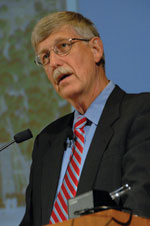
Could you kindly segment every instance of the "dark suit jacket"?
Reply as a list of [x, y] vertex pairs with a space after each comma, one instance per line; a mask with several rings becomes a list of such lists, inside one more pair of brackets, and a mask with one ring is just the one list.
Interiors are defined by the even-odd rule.
[[[136, 94], [127, 94], [117, 86], [116, 86], [106, 103], [93, 139], [86, 159], [79, 183], [77, 194], [83, 193], [93, 189], [105, 190], [109, 192], [113, 191], [128, 182], [132, 189], [120, 199], [120, 205], [133, 209], [134, 213], [140, 215], [150, 217], [150, 93]], [[49, 223], [50, 212], [51, 213], [59, 178], [64, 149], [65, 149], [64, 145], [69, 131], [72, 127], [73, 119], [73, 113], [70, 114], [59, 119], [46, 127], [36, 138], [33, 153], [33, 160], [31, 168], [30, 181], [26, 195], [26, 212], [24, 217], [20, 226], [40, 226]]]

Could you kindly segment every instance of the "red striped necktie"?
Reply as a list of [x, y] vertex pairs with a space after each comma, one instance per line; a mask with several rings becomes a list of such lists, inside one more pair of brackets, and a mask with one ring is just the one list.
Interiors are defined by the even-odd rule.
[[84, 127], [87, 121], [86, 117], [79, 116], [74, 126], [75, 142], [72, 149], [72, 153], [70, 157], [70, 161], [67, 168], [61, 187], [54, 204], [50, 219], [50, 224], [55, 224], [55, 223], [64, 221], [68, 219], [68, 211], [67, 200], [71, 198], [75, 197], [78, 185], [80, 172], [80, 168], [82, 155], [84, 147], [84, 143], [85, 137]]

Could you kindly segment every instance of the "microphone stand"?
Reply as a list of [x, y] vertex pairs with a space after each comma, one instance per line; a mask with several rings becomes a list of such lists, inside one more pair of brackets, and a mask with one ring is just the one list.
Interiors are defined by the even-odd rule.
[[0, 151], [4, 150], [6, 148], [12, 144], [15, 143], [15, 140], [13, 140], [11, 141], [0, 148]]

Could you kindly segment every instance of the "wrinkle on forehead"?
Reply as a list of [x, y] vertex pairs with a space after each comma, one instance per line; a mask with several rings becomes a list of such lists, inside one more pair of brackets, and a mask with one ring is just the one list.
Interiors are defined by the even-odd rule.
[[79, 35], [71, 25], [65, 25], [63, 26], [58, 28], [54, 31], [44, 40], [40, 42], [37, 46], [36, 50], [37, 54], [41, 53], [53, 48], [54, 45], [59, 41], [64, 39], [75, 38], [80, 38], [80, 36]]

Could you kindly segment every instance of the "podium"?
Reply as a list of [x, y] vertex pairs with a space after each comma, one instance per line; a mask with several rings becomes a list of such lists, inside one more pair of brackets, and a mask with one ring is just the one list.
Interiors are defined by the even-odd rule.
[[[130, 213], [123, 212], [116, 210], [105, 210], [100, 212], [99, 212], [83, 216], [65, 221], [64, 222], [55, 224], [57, 226], [115, 226], [122, 225], [124, 224], [118, 224], [116, 221], [115, 223], [115, 219], [120, 222], [123, 223], [127, 223], [130, 218]], [[135, 215], [132, 215], [132, 217], [130, 223], [125, 225], [136, 226], [150, 226], [150, 219], [143, 218]], [[51, 226], [49, 225], [44, 225], [47, 226]]]

